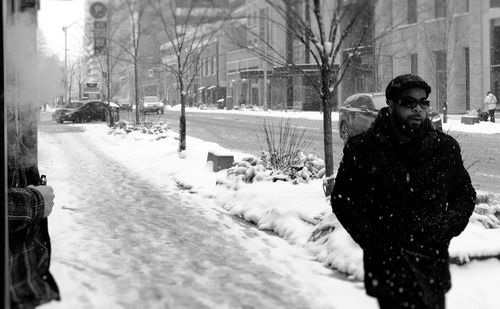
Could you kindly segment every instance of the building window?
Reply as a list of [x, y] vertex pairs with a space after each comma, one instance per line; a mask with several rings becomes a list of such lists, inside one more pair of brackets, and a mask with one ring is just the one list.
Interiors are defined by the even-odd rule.
[[434, 52], [434, 56], [436, 68], [436, 102], [437, 106], [436, 107], [439, 112], [446, 106], [447, 96], [447, 57], [445, 51], [440, 50]]
[[491, 65], [500, 65], [500, 18], [495, 19], [491, 20], [490, 33], [490, 41], [491, 39], [490, 47], [491, 45], [490, 53], [491, 57], [490, 62], [491, 60]]
[[265, 9], [260, 9], [259, 12], [259, 36], [261, 39], [262, 40], [266, 40], [265, 35], [265, 30], [266, 32], [265, 26], [267, 22], [265, 14]]
[[416, 0], [408, 0], [408, 24], [412, 24], [417, 22], [417, 9]]
[[270, 28], [272, 27], [272, 22], [270, 25], [269, 20], [269, 8], [266, 8], [265, 11], [265, 15], [266, 21], [265, 25], [266, 33], [266, 42], [271, 42], [272, 40], [272, 32]]
[[500, 0], [490, 0], [490, 8], [500, 7]]
[[209, 72], [209, 65], [208, 61], [209, 63], [208, 59], [205, 59], [205, 76], [208, 76]]
[[469, 48], [465, 46], [464, 50], [465, 66], [465, 83], [466, 101], [466, 110], [470, 110], [470, 63]]
[[439, 18], [446, 17], [446, 1], [440, 0], [435, 0], [435, 18]]
[[418, 54], [412, 54], [410, 55], [411, 65], [411, 73], [417, 75], [418, 75]]
[[469, 12], [469, 0], [465, 0], [465, 12]]

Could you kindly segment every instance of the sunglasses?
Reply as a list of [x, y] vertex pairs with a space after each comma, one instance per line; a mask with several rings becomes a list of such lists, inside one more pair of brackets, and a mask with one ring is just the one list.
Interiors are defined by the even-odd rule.
[[424, 110], [429, 108], [430, 106], [430, 101], [424, 99], [420, 100], [418, 100], [413, 97], [409, 96], [400, 96], [399, 100], [398, 98], [398, 103], [400, 106], [413, 109], [418, 105]]

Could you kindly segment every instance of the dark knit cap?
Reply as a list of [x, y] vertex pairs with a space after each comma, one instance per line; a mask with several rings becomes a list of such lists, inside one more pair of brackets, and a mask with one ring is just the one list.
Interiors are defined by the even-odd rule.
[[420, 88], [426, 92], [427, 98], [431, 92], [431, 88], [429, 84], [426, 83], [423, 79], [416, 75], [412, 74], [404, 74], [396, 77], [389, 83], [385, 91], [386, 99], [396, 101], [400, 95], [403, 90], [410, 88]]

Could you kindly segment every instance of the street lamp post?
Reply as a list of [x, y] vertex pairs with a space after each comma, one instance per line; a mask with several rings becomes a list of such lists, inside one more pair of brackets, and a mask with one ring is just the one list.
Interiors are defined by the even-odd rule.
[[64, 95], [65, 103], [69, 103], [68, 83], [68, 77], [67, 79], [68, 74], [67, 69], [67, 50], [68, 52], [67, 45], [67, 30], [72, 26], [78, 22], [76, 21], [66, 26], [63, 26], [62, 29], [64, 33], [64, 60], [65, 64], [64, 69], [64, 81], [63, 79], [64, 87]]
[[62, 28], [64, 32], [64, 77], [64, 99], [65, 103], [68, 103], [68, 88], [67, 69], [67, 30], [69, 26], [65, 26]]

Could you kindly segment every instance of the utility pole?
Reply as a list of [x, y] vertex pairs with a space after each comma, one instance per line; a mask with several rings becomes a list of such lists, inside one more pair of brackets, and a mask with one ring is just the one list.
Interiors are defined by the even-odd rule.
[[65, 104], [69, 103], [68, 96], [68, 81], [67, 74], [68, 76], [67, 69], [67, 30], [69, 26], [65, 26], [61, 29], [64, 31], [64, 76], [63, 84], [64, 82], [64, 100]]
[[70, 95], [68, 92], [68, 74], [67, 69], [68, 63], [67, 50], [68, 52], [67, 43], [67, 30], [72, 26], [78, 22], [76, 21], [66, 26], [63, 26], [62, 29], [64, 33], [64, 60], [65, 64], [64, 69], [64, 76], [63, 80], [64, 86], [64, 101], [67, 105], [68, 104], [70, 100]]

